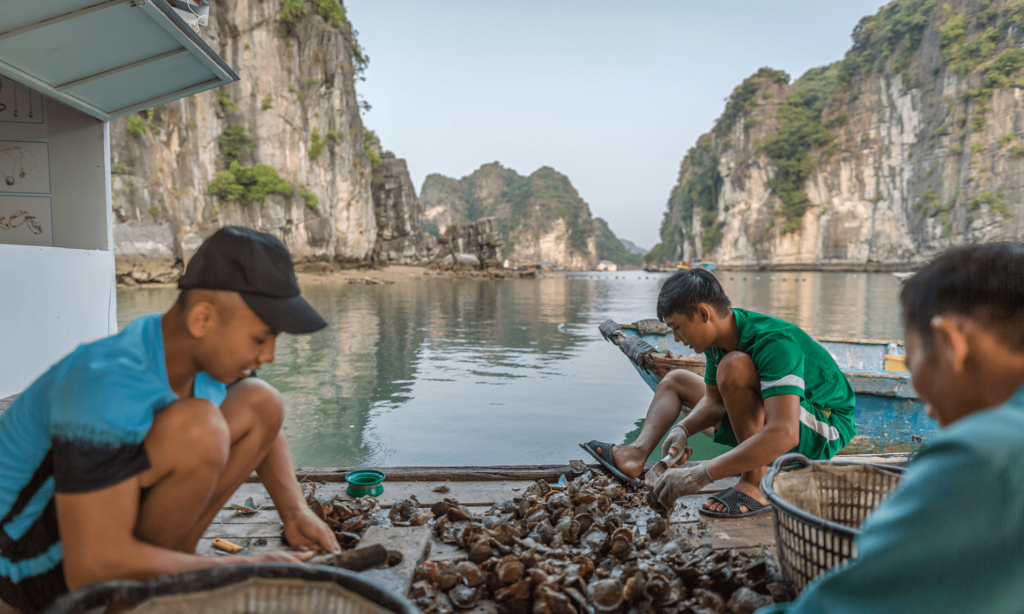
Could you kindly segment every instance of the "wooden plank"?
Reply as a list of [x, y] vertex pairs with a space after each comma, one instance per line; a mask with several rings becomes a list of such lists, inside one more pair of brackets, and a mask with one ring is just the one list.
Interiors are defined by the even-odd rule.
[[[488, 507], [497, 502], [515, 498], [523, 493], [524, 489], [534, 483], [527, 481], [507, 481], [503, 482], [401, 482], [394, 484], [385, 483], [385, 491], [378, 499], [382, 508], [389, 508], [397, 501], [416, 495], [422, 507], [428, 507], [446, 498], [454, 498], [467, 507]], [[241, 485], [228, 501], [224, 509], [232, 511], [231, 504], [244, 505], [247, 499], [251, 497], [257, 509], [275, 510], [276, 508], [262, 484], [254, 483], [246, 483]], [[323, 484], [317, 491], [317, 497], [323, 500], [330, 501], [337, 497], [341, 499], [350, 499], [345, 492], [345, 483], [334, 483]], [[737, 477], [719, 479], [704, 488], [701, 492], [708, 493], [719, 492], [736, 484]], [[434, 493], [434, 488], [447, 484], [450, 488], [447, 493]], [[230, 514], [217, 516], [225, 522], [232, 522]]]
[[[533, 482], [542, 479], [555, 483], [563, 473], [570, 479], [575, 476], [568, 465], [517, 465], [484, 467], [470, 466], [442, 467], [394, 467], [374, 468], [387, 474], [385, 485], [406, 482], [433, 482], [453, 484], [457, 482], [499, 482], [520, 481]], [[296, 474], [300, 482], [344, 483], [344, 474], [357, 468], [307, 468], [296, 468]], [[842, 455], [836, 460], [854, 460], [861, 462], [898, 465], [906, 463], [910, 453], [893, 453], [891, 454], [868, 454]], [[254, 473], [247, 479], [247, 483], [259, 483], [259, 477]], [[587, 467], [597, 471], [605, 471], [599, 464], [588, 464]], [[648, 463], [644, 470], [650, 469], [654, 464]]]
[[400, 564], [391, 567], [367, 570], [362, 572], [363, 576], [403, 595], [407, 595], [415, 573], [415, 567], [427, 557], [432, 541], [430, 528], [425, 526], [415, 527], [387, 527], [373, 526], [368, 528], [358, 546], [363, 547], [378, 544], [382, 545], [389, 551], [398, 551], [403, 555]]
[[[382, 508], [389, 508], [396, 502], [416, 495], [421, 507], [428, 507], [446, 498], [454, 498], [464, 505], [473, 507], [484, 506], [489, 507], [495, 503], [519, 496], [533, 482], [525, 481], [510, 481], [506, 482], [401, 482], [393, 484], [385, 483], [385, 490], [378, 499]], [[264, 487], [257, 483], [246, 483], [241, 485], [228, 502], [225, 509], [232, 504], [244, 505], [246, 500], [251, 496], [257, 508], [276, 509]], [[351, 499], [345, 492], [345, 483], [326, 483], [318, 488], [316, 496], [323, 501], [330, 501], [336, 498], [347, 500]], [[434, 492], [435, 488], [447, 485], [450, 489], [445, 493]]]
[[836, 461], [866, 463], [893, 466], [905, 466], [909, 459], [911, 453], [907, 452], [900, 452], [898, 453], [870, 454], [840, 454], [832, 459]]
[[[266, 538], [253, 538], [249, 543], [247, 548], [254, 553], [276, 550], [279, 551], [292, 551], [279, 537], [268, 537]], [[209, 538], [204, 536], [197, 545], [196, 553], [201, 555], [212, 556], [223, 556], [220, 552], [212, 547], [213, 538]], [[241, 544], [246, 540], [239, 537], [239, 539], [230, 541]]]
[[224, 538], [237, 543], [237, 539], [252, 538], [274, 538], [281, 537], [283, 526], [280, 522], [268, 523], [228, 524], [211, 524], [202, 537], [211, 539], [218, 537]]
[[[431, 481], [534, 481], [542, 479], [554, 482], [564, 473], [570, 479], [574, 475], [568, 465], [517, 465], [513, 466], [489, 466], [485, 467], [473, 466], [447, 467], [370, 467], [348, 468], [296, 468], [296, 474], [301, 480], [331, 482], [344, 482], [344, 476], [347, 472], [357, 469], [374, 469], [386, 473], [386, 482]], [[247, 481], [259, 481], [254, 473]], [[595, 463], [592, 467], [596, 469], [600, 466]]]
[[706, 529], [708, 536], [700, 542], [710, 544], [714, 549], [764, 547], [775, 548], [775, 541], [772, 512], [765, 512], [751, 517], [732, 519], [708, 519]]
[[[501, 465], [497, 466], [411, 467], [317, 468], [304, 467], [296, 468], [296, 474], [300, 481], [321, 482], [344, 482], [345, 474], [356, 469], [373, 469], [383, 472], [387, 476], [384, 484], [400, 482], [459, 482], [522, 481], [534, 482], [542, 479], [551, 482], [557, 482], [560, 476], [565, 475], [570, 480], [577, 475], [573, 473], [569, 465]], [[585, 465], [596, 471], [605, 471], [601, 465], [596, 463]], [[246, 482], [259, 482], [258, 477], [254, 472]], [[644, 470], [649, 470], [654, 463], [647, 463]]]

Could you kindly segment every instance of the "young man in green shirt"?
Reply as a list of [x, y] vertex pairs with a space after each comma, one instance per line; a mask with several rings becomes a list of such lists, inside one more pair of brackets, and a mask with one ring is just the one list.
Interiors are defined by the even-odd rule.
[[857, 557], [809, 584], [794, 603], [774, 605], [757, 613], [902, 613], [906, 612], [996, 614], [1024, 612], [1024, 487], [1024, 263], [1024, 246], [1005, 244], [966, 246], [944, 253], [907, 280], [901, 294], [908, 365], [914, 387], [941, 428], [912, 458], [897, 489], [864, 521], [857, 542]]
[[[691, 468], [669, 469], [656, 486], [656, 496], [669, 508], [679, 496], [695, 493], [712, 480], [740, 474], [738, 485], [708, 499], [701, 512], [711, 516], [734, 517], [758, 513], [768, 506], [758, 487], [769, 463], [791, 450], [815, 459], [830, 459], [857, 434], [853, 414], [855, 400], [853, 390], [831, 355], [804, 331], [789, 322], [732, 306], [714, 274], [700, 268], [676, 273], [664, 285], [658, 298], [657, 315], [675, 332], [675, 339], [706, 355], [706, 370], [703, 378], [681, 369], [668, 374], [659, 385], [638, 439], [631, 445], [586, 444], [600, 454], [609, 446], [614, 466], [628, 477], [638, 477], [654, 448], [669, 429], [662, 456], [680, 457], [676, 465], [689, 459], [688, 435], [714, 427], [714, 441], [734, 448], [727, 453]], [[694, 408], [679, 424], [675, 424], [683, 405]]]

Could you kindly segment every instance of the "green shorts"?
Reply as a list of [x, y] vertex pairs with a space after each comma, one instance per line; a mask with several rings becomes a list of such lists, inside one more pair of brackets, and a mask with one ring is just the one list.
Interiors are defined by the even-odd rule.
[[[812, 460], [821, 460], [833, 458], [856, 434], [856, 428], [852, 419], [852, 410], [848, 416], [816, 408], [804, 399], [800, 400], [800, 439], [798, 445], [789, 451], [802, 454]], [[713, 442], [735, 448], [739, 443], [727, 415], [723, 419], [720, 428], [714, 432]]]

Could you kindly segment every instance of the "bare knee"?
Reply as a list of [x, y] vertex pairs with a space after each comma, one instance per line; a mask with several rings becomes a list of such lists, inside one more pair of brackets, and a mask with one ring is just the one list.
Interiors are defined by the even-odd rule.
[[219, 408], [208, 400], [196, 398], [178, 400], [156, 414], [153, 427], [146, 439], [146, 448], [152, 464], [165, 464], [178, 468], [190, 467], [194, 468], [205, 467], [220, 470], [226, 465], [230, 451], [231, 440], [227, 423]]
[[249, 378], [233, 385], [229, 391], [229, 400], [225, 402], [225, 411], [234, 412], [241, 409], [251, 416], [259, 430], [265, 433], [269, 439], [275, 438], [283, 423], [284, 416], [282, 396], [274, 387], [262, 380], [255, 378]]
[[728, 393], [759, 387], [759, 382], [754, 362], [748, 354], [736, 350], [725, 355], [718, 364], [716, 377], [718, 389], [724, 393]]
[[705, 385], [702, 377], [691, 372], [682, 369], [678, 369], [669, 372], [658, 385], [656, 392], [669, 391], [673, 393], [677, 396], [686, 404], [691, 407], [705, 395]]

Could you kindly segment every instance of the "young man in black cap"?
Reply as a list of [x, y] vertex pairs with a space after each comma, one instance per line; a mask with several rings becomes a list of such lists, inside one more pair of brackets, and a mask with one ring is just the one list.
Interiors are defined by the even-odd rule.
[[[169, 312], [140, 317], [114, 336], [81, 346], [35, 381], [0, 418], [0, 600], [26, 612], [39, 611], [69, 589], [108, 579], [141, 579], [206, 567], [259, 561], [303, 562], [317, 551], [339, 551], [333, 531], [309, 510], [298, 484], [287, 443], [280, 431], [283, 415], [282, 398], [269, 384], [247, 375], [273, 359], [278, 333], [305, 334], [327, 325], [299, 293], [291, 259], [283, 244], [271, 235], [233, 226], [217, 230], [198, 250], [178, 284], [182, 292]], [[282, 519], [285, 538], [297, 553], [275, 552], [246, 557], [209, 557], [195, 555], [198, 540], [234, 491], [254, 469], [269, 492]]]

